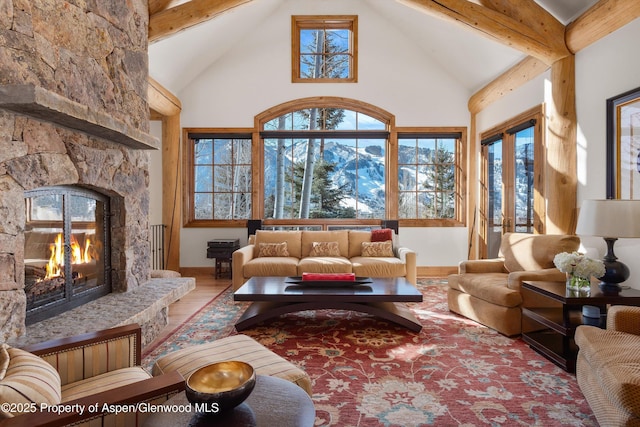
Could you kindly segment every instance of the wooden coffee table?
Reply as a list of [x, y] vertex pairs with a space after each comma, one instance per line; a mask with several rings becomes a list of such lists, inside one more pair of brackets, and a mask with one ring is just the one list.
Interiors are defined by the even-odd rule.
[[371, 278], [370, 282], [355, 286], [336, 286], [332, 284], [310, 286], [287, 282], [291, 279], [283, 277], [252, 277], [234, 293], [234, 301], [253, 301], [235, 325], [236, 330], [240, 331], [251, 327], [263, 321], [289, 313], [307, 310], [330, 309], [348, 310], [368, 313], [395, 323], [417, 332], [423, 327], [403, 302], [423, 302], [422, 293], [404, 278]]

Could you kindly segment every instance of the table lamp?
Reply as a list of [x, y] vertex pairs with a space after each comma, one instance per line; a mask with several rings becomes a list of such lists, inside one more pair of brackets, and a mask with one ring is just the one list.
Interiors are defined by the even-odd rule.
[[606, 270], [604, 276], [600, 277], [600, 287], [603, 292], [618, 293], [621, 289], [619, 283], [626, 281], [630, 275], [629, 269], [625, 264], [618, 260], [614, 253], [614, 243], [619, 238], [640, 238], [640, 200], [605, 199], [607, 200], [584, 200], [581, 208], [576, 229], [576, 235], [587, 235], [603, 237], [607, 245], [607, 252], [603, 260]]

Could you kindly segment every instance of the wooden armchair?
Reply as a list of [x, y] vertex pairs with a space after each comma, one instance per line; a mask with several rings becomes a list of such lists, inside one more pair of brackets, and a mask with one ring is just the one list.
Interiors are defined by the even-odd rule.
[[[56, 371], [59, 378], [59, 389], [56, 384], [49, 384], [53, 399], [59, 398], [60, 402], [51, 402], [66, 405], [60, 412], [40, 411], [40, 404], [24, 413], [6, 413], [4, 406], [0, 420], [0, 427], [17, 426], [114, 425], [139, 426], [143, 423], [147, 413], [136, 409], [135, 404], [152, 405], [160, 404], [174, 394], [184, 389], [184, 379], [177, 371], [152, 378], [141, 366], [141, 328], [137, 325], [127, 325], [102, 331], [49, 341], [19, 349], [2, 347], [5, 356], [11, 356], [10, 368], [2, 373], [2, 356], [0, 356], [0, 401], [7, 402], [16, 383], [23, 387], [21, 378], [11, 383], [10, 370], [14, 376], [20, 360], [27, 359], [26, 369], [38, 369], [49, 370], [51, 375], [25, 375], [40, 379], [44, 377], [53, 378], [49, 383], [55, 383]], [[129, 411], [116, 414], [107, 405], [124, 409], [125, 405]], [[56, 369], [54, 373], [45, 363], [38, 367], [38, 359], [45, 361]], [[40, 385], [36, 385], [31, 389], [27, 388], [27, 393], [36, 392]], [[18, 395], [26, 393], [22, 389]], [[26, 396], [26, 401], [33, 400]]]

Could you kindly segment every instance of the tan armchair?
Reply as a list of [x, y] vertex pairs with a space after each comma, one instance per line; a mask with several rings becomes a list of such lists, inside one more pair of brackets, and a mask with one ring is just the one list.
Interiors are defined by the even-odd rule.
[[640, 307], [613, 306], [608, 310], [606, 330], [592, 326], [582, 325], [576, 329], [575, 341], [579, 348], [576, 367], [577, 382], [601, 426], [640, 426]]
[[[103, 331], [54, 340], [18, 349], [4, 344], [0, 345], [0, 402], [16, 404], [12, 406], [3, 405], [0, 414], [0, 427], [45, 425], [50, 426], [79, 425], [119, 425], [136, 426], [141, 425], [147, 414], [139, 411], [116, 414], [105, 412], [104, 405], [126, 405], [140, 403], [152, 405], [163, 403], [172, 395], [184, 389], [184, 378], [177, 372], [152, 378], [141, 366], [141, 328], [137, 325], [128, 325]], [[41, 411], [41, 404], [56, 405], [61, 404], [67, 405], [59, 413]], [[27, 410], [19, 414], [18, 409]], [[28, 406], [35, 401], [36, 406]]]
[[536, 235], [521, 233], [506, 233], [502, 238], [499, 254], [499, 258], [483, 260], [468, 260], [460, 263], [458, 274], [450, 275], [448, 279], [448, 304], [450, 310], [487, 326], [507, 336], [513, 336], [521, 333], [521, 307], [524, 301], [529, 307], [546, 306], [550, 303], [542, 298], [539, 302], [533, 295], [522, 296], [521, 288], [522, 282], [530, 280], [553, 281], [565, 281], [565, 274], [554, 267], [553, 260], [557, 253], [576, 251], [580, 243], [578, 236], [560, 235]]

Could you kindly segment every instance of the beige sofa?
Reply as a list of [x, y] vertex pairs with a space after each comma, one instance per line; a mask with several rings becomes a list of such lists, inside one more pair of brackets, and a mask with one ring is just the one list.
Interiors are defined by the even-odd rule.
[[578, 236], [562, 235], [536, 235], [521, 233], [505, 233], [502, 238], [498, 259], [470, 260], [459, 263], [459, 273], [448, 276], [448, 304], [450, 310], [483, 324], [507, 336], [513, 336], [521, 333], [521, 308], [523, 304], [530, 307], [549, 306], [548, 299], [521, 293], [522, 282], [529, 280], [552, 281], [565, 281], [565, 274], [555, 268], [553, 261], [556, 254], [563, 252], [571, 252], [578, 249], [580, 242]]
[[[251, 277], [261, 277], [272, 276], [281, 277], [300, 276], [304, 273], [353, 273], [357, 276], [370, 277], [405, 277], [411, 284], [416, 284], [416, 253], [408, 248], [393, 246], [393, 256], [362, 256], [363, 242], [371, 243], [371, 232], [358, 230], [320, 231], [283, 231], [257, 230], [255, 235], [251, 236], [248, 245], [234, 252], [232, 258], [233, 286], [235, 291]], [[270, 244], [282, 244], [284, 241], [289, 256], [261, 256], [261, 249]], [[337, 247], [338, 252], [329, 256], [312, 256], [314, 248], [320, 242], [328, 242]]]
[[600, 426], [640, 426], [640, 307], [622, 306], [611, 306], [607, 313], [607, 323], [606, 330], [586, 325], [577, 326], [574, 340], [579, 348], [576, 369], [576, 379]]

